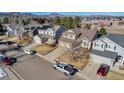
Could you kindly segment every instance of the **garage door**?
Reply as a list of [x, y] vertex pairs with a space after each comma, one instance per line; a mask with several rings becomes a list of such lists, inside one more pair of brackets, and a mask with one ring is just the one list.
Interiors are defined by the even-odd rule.
[[91, 61], [101, 64], [103, 63], [107, 64], [111, 66], [113, 65], [113, 61], [111, 59], [107, 58], [106, 58], [92, 54], [90, 54], [90, 57]]

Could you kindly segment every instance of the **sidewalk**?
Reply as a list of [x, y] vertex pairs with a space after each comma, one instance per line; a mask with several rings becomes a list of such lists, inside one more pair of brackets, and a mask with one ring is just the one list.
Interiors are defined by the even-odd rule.
[[53, 61], [61, 55], [66, 51], [66, 49], [61, 47], [59, 47], [57, 48], [51, 52], [44, 56], [47, 58], [51, 60], [52, 61]]
[[30, 49], [40, 44], [32, 43], [31, 43], [27, 45], [25, 45], [23, 49]]

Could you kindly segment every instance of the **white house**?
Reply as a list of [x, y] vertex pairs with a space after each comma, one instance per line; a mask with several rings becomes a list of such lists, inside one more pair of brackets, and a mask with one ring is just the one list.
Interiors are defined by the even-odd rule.
[[[41, 38], [41, 42], [47, 41], [44, 43], [53, 44], [58, 43], [58, 41], [61, 35], [64, 31], [65, 30], [64, 27], [60, 26], [45, 26], [47, 25], [43, 26], [39, 28], [38, 29], [38, 33], [43, 37], [39, 37]], [[33, 40], [36, 41], [38, 40]], [[34, 39], [35, 39], [35, 38], [34, 37]]]
[[90, 59], [94, 62], [100, 63], [104, 63], [110, 65], [111, 67], [115, 65], [114, 64], [117, 62], [121, 62], [119, 63], [122, 64], [124, 63], [124, 40], [123, 42], [124, 38], [124, 35], [122, 34], [115, 34], [111, 33], [106, 36], [103, 36], [93, 41], [93, 45], [92, 50], [90, 54]]

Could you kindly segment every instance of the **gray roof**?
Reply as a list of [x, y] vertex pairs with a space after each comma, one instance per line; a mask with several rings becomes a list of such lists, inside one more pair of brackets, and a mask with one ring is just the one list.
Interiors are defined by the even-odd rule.
[[91, 54], [93, 54], [104, 57], [112, 59], [116, 59], [116, 58], [118, 54], [116, 52], [106, 51], [101, 51], [93, 49], [92, 51], [91, 49]]
[[119, 34], [111, 33], [107, 35], [107, 38], [114, 42], [120, 46], [124, 48], [124, 34]]
[[62, 27], [60, 26], [56, 26], [58, 25], [54, 26], [53, 25], [52, 29], [55, 33], [57, 31]]
[[38, 34], [37, 36], [42, 39], [43, 38], [54, 39], [54, 37], [46, 34]]
[[76, 35], [82, 33], [82, 29], [80, 28], [76, 28], [74, 29], [70, 29], [64, 32], [63, 34], [65, 34]]

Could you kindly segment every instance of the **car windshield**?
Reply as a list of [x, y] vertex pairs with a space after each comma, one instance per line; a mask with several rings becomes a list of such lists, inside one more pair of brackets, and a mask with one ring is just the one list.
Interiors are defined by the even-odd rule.
[[105, 69], [104, 68], [100, 68], [99, 70], [100, 72], [104, 72]]
[[69, 65], [67, 66], [65, 66], [64, 69], [70, 72], [73, 70], [73, 67]]

